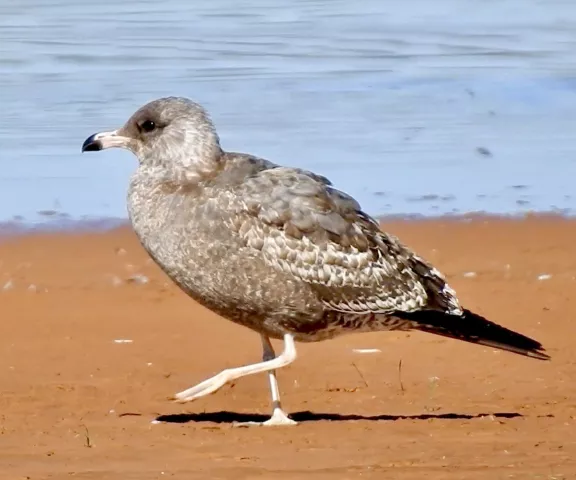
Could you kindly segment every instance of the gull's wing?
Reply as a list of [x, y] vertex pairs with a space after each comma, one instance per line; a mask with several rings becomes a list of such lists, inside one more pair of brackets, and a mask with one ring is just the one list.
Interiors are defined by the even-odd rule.
[[356, 313], [390, 313], [396, 311], [410, 312], [427, 309], [457, 314], [462, 312], [454, 293], [439, 272], [402, 245], [396, 238], [381, 231], [377, 222], [362, 211], [358, 203], [350, 196], [333, 188], [326, 178], [298, 169], [278, 167], [265, 169], [246, 177], [241, 186], [242, 208], [245, 214], [238, 217], [237, 230], [248, 246], [261, 251], [266, 262], [273, 267], [290, 274], [297, 280], [310, 285], [317, 293], [318, 297], [325, 306], [336, 311]]

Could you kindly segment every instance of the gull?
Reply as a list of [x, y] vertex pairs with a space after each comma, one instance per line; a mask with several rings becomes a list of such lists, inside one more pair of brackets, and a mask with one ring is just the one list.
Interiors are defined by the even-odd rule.
[[[178, 287], [199, 303], [223, 317], [258, 332], [262, 340], [262, 362], [226, 370], [175, 395], [174, 401], [188, 402], [213, 393], [226, 384], [243, 376], [267, 372], [272, 399], [272, 415], [263, 425], [295, 425], [281, 406], [276, 370], [291, 364], [297, 357], [295, 342], [320, 342], [346, 333], [417, 330], [500, 349], [542, 360], [550, 359], [540, 343], [496, 324], [462, 307], [455, 293], [438, 270], [401, 243], [396, 237], [382, 231], [377, 221], [363, 211], [357, 200], [335, 188], [327, 178], [306, 170], [281, 166], [253, 155], [224, 151], [210, 117], [201, 105], [180, 96], [156, 99], [138, 109], [120, 129], [93, 134], [82, 145], [82, 151], [97, 151], [114, 147], [130, 150], [138, 159], [138, 165], [130, 180], [128, 192], [128, 214], [135, 233], [145, 250]], [[283, 339], [284, 351], [277, 356], [269, 339]]]

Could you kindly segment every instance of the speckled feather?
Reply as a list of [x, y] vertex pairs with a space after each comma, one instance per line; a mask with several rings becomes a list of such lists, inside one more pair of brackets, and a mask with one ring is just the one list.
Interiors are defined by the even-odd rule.
[[[129, 195], [130, 214], [136, 231], [150, 254], [181, 287], [199, 301], [230, 319], [277, 338], [289, 328], [301, 340], [321, 339], [347, 331], [407, 328], [411, 322], [398, 320], [387, 315], [397, 311], [413, 311], [424, 308], [459, 309], [457, 301], [439, 273], [413, 254], [393, 237], [380, 231], [377, 223], [362, 211], [353, 199], [331, 187], [328, 182], [300, 170], [286, 168], [246, 155], [228, 153], [222, 155], [218, 174], [196, 184], [177, 187], [161, 183], [143, 190], [141, 186], [151, 182], [145, 168], [136, 174]], [[154, 212], [155, 221], [150, 223], [149, 212]], [[299, 332], [300, 324], [307, 325], [303, 333]]]
[[[453, 291], [439, 272], [392, 236], [380, 230], [378, 223], [363, 211], [353, 198], [333, 187], [326, 178], [301, 169], [283, 167], [250, 155], [222, 151], [215, 129], [203, 108], [187, 99], [169, 98], [154, 101], [140, 109], [118, 132], [129, 140], [127, 147], [139, 157], [139, 166], [131, 180], [128, 198], [129, 215], [140, 241], [159, 266], [189, 295], [226, 318], [273, 338], [292, 333], [298, 341], [318, 341], [348, 332], [365, 331], [422, 329], [478, 343], [470, 334], [459, 332], [458, 321], [442, 331], [442, 324], [428, 324], [418, 312], [434, 312], [465, 322], [465, 315]], [[158, 127], [154, 132], [143, 132], [140, 126], [144, 120], [153, 120]], [[538, 343], [511, 332], [534, 343], [527, 346], [538, 348]]]

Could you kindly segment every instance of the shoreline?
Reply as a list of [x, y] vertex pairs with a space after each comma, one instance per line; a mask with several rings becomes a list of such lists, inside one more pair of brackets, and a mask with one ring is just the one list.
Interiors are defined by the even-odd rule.
[[[98, 217], [74, 219], [62, 214], [56, 214], [53, 219], [37, 222], [28, 222], [22, 219], [5, 221], [0, 221], [0, 241], [4, 238], [21, 237], [30, 235], [47, 234], [72, 234], [101, 233], [131, 227], [129, 219], [116, 217]], [[521, 212], [506, 214], [497, 214], [486, 212], [473, 212], [462, 214], [445, 214], [434, 216], [419, 214], [407, 214], [377, 215], [373, 216], [381, 225], [401, 223], [411, 224], [420, 223], [425, 224], [438, 222], [445, 223], [502, 222], [541, 221], [564, 222], [576, 222], [576, 215], [570, 215], [553, 211], [544, 212]]]

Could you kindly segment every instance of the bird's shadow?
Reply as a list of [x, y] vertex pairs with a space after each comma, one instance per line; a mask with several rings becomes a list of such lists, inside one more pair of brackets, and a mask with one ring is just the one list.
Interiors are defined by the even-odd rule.
[[[490, 416], [497, 419], [510, 419], [524, 417], [520, 413], [510, 412], [466, 414], [460, 413], [437, 413], [409, 415], [369, 415], [328, 413], [305, 411], [290, 413], [290, 417], [298, 423], [321, 421], [334, 421], [338, 422], [357, 421], [386, 421], [409, 420], [428, 420], [432, 419], [451, 420], [465, 420], [478, 419]], [[162, 415], [156, 417], [156, 421], [168, 423], [206, 423], [229, 424], [251, 422], [264, 422], [271, 416], [253, 413], [242, 413], [227, 411]]]

